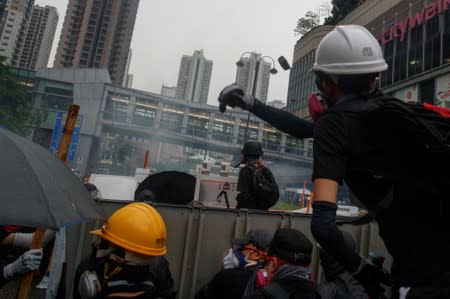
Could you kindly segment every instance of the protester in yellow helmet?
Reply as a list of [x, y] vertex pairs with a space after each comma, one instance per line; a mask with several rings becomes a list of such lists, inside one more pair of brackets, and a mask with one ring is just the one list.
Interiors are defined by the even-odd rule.
[[165, 223], [160, 214], [152, 207], [145, 203], [131, 203], [113, 213], [107, 221], [100, 229], [91, 231], [92, 235], [100, 237], [100, 241], [95, 247], [94, 253], [89, 260], [79, 265], [75, 277], [74, 297], [83, 299], [94, 298], [176, 298], [176, 293], [173, 287], [173, 280], [168, 263], [164, 256], [167, 252], [166, 243], [167, 235]]

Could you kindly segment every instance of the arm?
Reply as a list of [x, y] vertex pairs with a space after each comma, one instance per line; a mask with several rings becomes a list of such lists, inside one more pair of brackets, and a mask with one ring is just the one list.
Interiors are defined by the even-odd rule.
[[355, 271], [361, 263], [361, 258], [348, 246], [336, 224], [336, 214], [337, 206], [336, 204], [338, 188], [344, 177], [347, 169], [347, 156], [348, 154], [346, 141], [347, 137], [342, 119], [337, 114], [328, 114], [321, 117], [316, 124], [314, 135], [314, 159], [313, 166], [314, 196], [316, 199], [313, 205], [313, 213], [311, 223], [311, 231], [314, 237], [325, 251], [337, 260], [349, 271]]
[[313, 137], [314, 124], [311, 122], [300, 118], [287, 111], [268, 106], [260, 101], [255, 99], [253, 107], [249, 111], [259, 118], [267, 122], [279, 130], [292, 136], [300, 139]]
[[314, 194], [317, 199], [313, 204], [313, 213], [311, 223], [311, 231], [314, 237], [325, 251], [341, 263], [348, 271], [352, 272], [357, 270], [361, 263], [361, 257], [347, 245], [340, 230], [338, 228], [336, 224], [336, 212], [337, 208], [336, 201], [337, 192], [339, 185], [337, 182], [329, 179], [324, 179], [318, 178], [314, 180]]
[[310, 122], [297, 117], [289, 112], [283, 110], [268, 106], [256, 99], [251, 95], [246, 94], [242, 87], [239, 85], [234, 83], [225, 87], [221, 92], [218, 99], [220, 105], [219, 109], [223, 114], [226, 110], [227, 105], [228, 106], [233, 108], [237, 106], [244, 110], [248, 110], [261, 119], [269, 123], [281, 131], [287, 133], [296, 138], [309, 138], [313, 137], [313, 130], [314, 124]]
[[[34, 233], [25, 233], [15, 232], [17, 233], [12, 233], [7, 236], [1, 243], [3, 245], [7, 245], [15, 247], [25, 248], [29, 248], [31, 245], [34, 235]], [[53, 239], [55, 235], [55, 231], [47, 229], [45, 232], [44, 237], [42, 241], [42, 247], [45, 247], [49, 241]]]

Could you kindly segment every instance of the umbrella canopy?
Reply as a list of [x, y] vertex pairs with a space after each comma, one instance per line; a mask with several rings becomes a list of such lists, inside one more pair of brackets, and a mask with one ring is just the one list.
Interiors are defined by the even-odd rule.
[[82, 183], [63, 162], [59, 160], [43, 147], [31, 141], [0, 128], [0, 224], [7, 224], [56, 229], [71, 224], [87, 220], [104, 219], [98, 211], [95, 203], [90, 197], [89, 193]]

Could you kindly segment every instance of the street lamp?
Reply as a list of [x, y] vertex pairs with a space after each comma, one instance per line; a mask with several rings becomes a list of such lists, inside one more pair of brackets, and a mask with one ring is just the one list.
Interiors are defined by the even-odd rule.
[[[250, 54], [250, 58], [252, 56], [256, 56], [255, 71], [255, 72], [252, 85], [252, 90], [251, 94], [255, 99], [256, 95], [256, 90], [257, 84], [259, 77], [259, 69], [260, 63], [266, 59], [270, 59], [271, 63], [271, 68], [269, 72], [270, 74], [274, 75], [278, 73], [277, 69], [275, 67], [275, 62], [273, 58], [269, 56], [262, 56], [258, 57], [258, 54], [257, 54], [253, 52], [244, 52], [236, 63], [237, 67], [243, 67], [244, 65], [244, 59], [243, 59], [245, 55]], [[244, 144], [247, 142], [249, 130], [250, 114], [250, 112], [248, 112], [248, 116], [246, 125], [246, 129], [244, 139]]]

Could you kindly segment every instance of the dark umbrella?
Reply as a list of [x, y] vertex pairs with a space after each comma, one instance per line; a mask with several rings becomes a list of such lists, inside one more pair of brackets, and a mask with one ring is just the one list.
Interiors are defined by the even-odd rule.
[[57, 229], [66, 225], [78, 223], [85, 220], [103, 219], [97, 209], [95, 202], [90, 198], [89, 193], [80, 181], [64, 163], [51, 154], [48, 150], [33, 142], [10, 132], [4, 129], [0, 129], [0, 224], [6, 224]]

